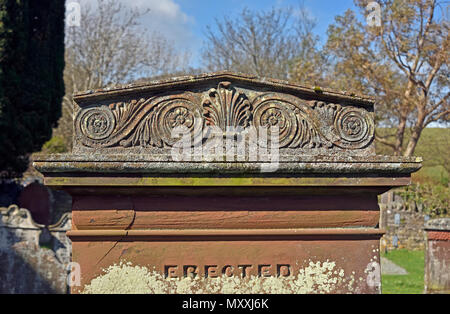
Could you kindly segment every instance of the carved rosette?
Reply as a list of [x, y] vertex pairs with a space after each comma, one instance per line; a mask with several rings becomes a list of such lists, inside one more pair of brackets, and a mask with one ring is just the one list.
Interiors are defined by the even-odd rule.
[[81, 138], [85, 140], [84, 143], [88, 146], [96, 141], [105, 139], [109, 137], [114, 130], [116, 122], [114, 115], [111, 111], [107, 106], [101, 106], [99, 107], [89, 107], [84, 109], [80, 111], [75, 119], [76, 123], [75, 125], [76, 133], [81, 135]]
[[360, 148], [365, 146], [374, 138], [374, 122], [367, 112], [355, 107], [345, 107], [340, 109], [335, 117], [334, 124], [336, 130], [338, 131], [339, 139], [335, 144], [343, 148]]
[[298, 123], [293, 108], [286, 106], [287, 104], [274, 100], [269, 100], [258, 103], [256, 103], [253, 115], [254, 115], [253, 124], [258, 132], [265, 129], [267, 133], [267, 140], [270, 141], [271, 135], [271, 127], [277, 127], [279, 134], [279, 139], [278, 139], [280, 147], [288, 147], [294, 140], [298, 131]]
[[103, 147], [171, 147], [180, 139], [172, 134], [175, 128], [182, 127], [190, 133], [193, 146], [202, 141], [202, 129], [206, 126], [216, 126], [226, 133], [229, 126], [243, 130], [253, 126], [257, 131], [260, 129], [267, 130], [267, 139], [270, 143], [271, 127], [277, 127], [279, 134], [279, 147], [292, 149], [305, 148], [311, 149], [321, 147], [330, 148], [334, 146], [346, 149], [357, 149], [364, 148], [372, 142], [374, 137], [374, 124], [372, 114], [366, 110], [355, 106], [327, 103], [320, 101], [307, 101], [289, 94], [275, 93], [260, 93], [252, 98], [233, 87], [230, 82], [220, 82], [217, 86], [203, 93], [186, 92], [172, 95], [143, 98], [109, 105], [91, 106], [81, 109], [75, 117], [75, 128], [77, 139], [86, 147], [98, 148]]
[[172, 136], [172, 132], [177, 128], [181, 130], [186, 130], [190, 133], [192, 141], [201, 139], [201, 131], [203, 120], [200, 108], [190, 101], [186, 99], [176, 99], [162, 103], [155, 111], [154, 116], [154, 121], [152, 127], [154, 135], [167, 146], [171, 146], [181, 138], [177, 136]]

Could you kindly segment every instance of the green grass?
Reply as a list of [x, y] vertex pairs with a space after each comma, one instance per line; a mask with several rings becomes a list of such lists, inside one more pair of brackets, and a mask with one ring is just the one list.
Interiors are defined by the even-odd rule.
[[[423, 165], [426, 167], [443, 166], [450, 173], [450, 128], [425, 128], [422, 133], [413, 156], [418, 156], [424, 159]], [[392, 149], [379, 143], [376, 143], [376, 150], [377, 154], [393, 155]], [[386, 135], [395, 133], [394, 129], [379, 128], [377, 131], [380, 135]], [[409, 130], [405, 135], [404, 148], [407, 145], [409, 137]], [[393, 138], [389, 139], [393, 141]]]
[[417, 251], [411, 251], [402, 249], [388, 252], [389, 253], [382, 253], [382, 256], [387, 258], [396, 264], [404, 268], [408, 273], [408, 275], [382, 275], [382, 294], [422, 294], [424, 290], [424, 251], [421, 250]]

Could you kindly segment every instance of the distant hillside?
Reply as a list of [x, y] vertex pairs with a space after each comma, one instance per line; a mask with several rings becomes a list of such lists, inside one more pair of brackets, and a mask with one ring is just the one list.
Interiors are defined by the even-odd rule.
[[[421, 181], [422, 177], [432, 177], [441, 183], [448, 183], [448, 179], [450, 171], [450, 128], [425, 128], [423, 131], [413, 156], [418, 156], [424, 159], [423, 165], [425, 166], [418, 173], [413, 177]], [[392, 149], [384, 145], [376, 143], [376, 148], [377, 154], [388, 155], [393, 154]], [[386, 134], [386, 132], [394, 132], [393, 130], [387, 129], [378, 129], [380, 134]], [[408, 144], [409, 132], [404, 140], [404, 146]]]

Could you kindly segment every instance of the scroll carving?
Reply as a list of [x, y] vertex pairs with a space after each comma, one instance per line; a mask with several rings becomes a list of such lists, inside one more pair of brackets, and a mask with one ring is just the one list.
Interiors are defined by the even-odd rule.
[[356, 149], [363, 148], [370, 144], [374, 136], [374, 125], [373, 118], [369, 112], [359, 107], [315, 101], [307, 101], [289, 94], [275, 93], [250, 93], [253, 97], [233, 87], [231, 82], [219, 82], [217, 87], [202, 93], [186, 92], [174, 95], [145, 98], [106, 105], [85, 107], [79, 111], [75, 118], [75, 127], [77, 139], [86, 147], [156, 147], [163, 148], [173, 146], [177, 139], [172, 137], [172, 129], [182, 126], [188, 129], [193, 138], [201, 139], [200, 132], [206, 126], [215, 126], [225, 131], [230, 127], [245, 129], [251, 127], [268, 129], [272, 126], [278, 126], [280, 148], [305, 148], [312, 149], [321, 147], [330, 148], [334, 146], [344, 149]]

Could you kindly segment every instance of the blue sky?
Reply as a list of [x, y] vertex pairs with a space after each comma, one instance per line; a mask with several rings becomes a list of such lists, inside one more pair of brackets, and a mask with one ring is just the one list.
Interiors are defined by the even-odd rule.
[[343, 13], [349, 8], [354, 8], [353, 0], [280, 0], [276, 1], [270, 0], [230, 0], [226, 1], [210, 0], [174, 0], [175, 3], [179, 5], [181, 11], [192, 18], [192, 22], [189, 30], [194, 37], [194, 42], [198, 43], [194, 47], [190, 48], [194, 56], [194, 65], [200, 64], [199, 55], [199, 50], [197, 47], [203, 43], [206, 26], [215, 24], [215, 18], [220, 18], [224, 16], [234, 16], [240, 13], [244, 7], [256, 10], [266, 10], [272, 7], [298, 7], [301, 3], [317, 21], [317, 26], [315, 30], [317, 34], [324, 38], [329, 24], [333, 22], [335, 16]]
[[201, 67], [200, 51], [204, 42], [206, 26], [214, 26], [216, 17], [220, 19], [224, 16], [234, 16], [241, 12], [244, 7], [254, 10], [266, 10], [272, 7], [298, 7], [302, 4], [316, 20], [317, 24], [315, 32], [324, 40], [328, 25], [334, 21], [334, 17], [344, 13], [348, 8], [356, 9], [352, 0], [226, 0], [228, 1], [219, 0], [119, 0], [127, 5], [150, 8], [151, 10], [147, 17], [143, 19], [143, 23], [149, 30], [157, 30], [172, 41], [176, 42], [179, 48], [188, 50], [192, 56], [191, 65], [195, 67]]
[[266, 0], [230, 0], [226, 1], [212, 0], [174, 0], [180, 7], [183, 12], [195, 19], [193, 24], [191, 30], [198, 38], [203, 38], [203, 32], [207, 25], [213, 25], [216, 17], [231, 16], [238, 14], [245, 7], [256, 10], [266, 10], [272, 7], [299, 7], [303, 2], [303, 5], [317, 21], [317, 26], [316, 31], [320, 34], [325, 34], [328, 25], [333, 21], [335, 16], [343, 13], [349, 8], [355, 8], [352, 0], [280, 0], [276, 1]]

